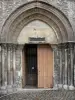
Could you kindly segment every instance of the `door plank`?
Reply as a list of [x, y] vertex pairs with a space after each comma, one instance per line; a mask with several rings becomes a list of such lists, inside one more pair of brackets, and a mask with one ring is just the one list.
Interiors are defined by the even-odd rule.
[[38, 46], [37, 50], [38, 48], [37, 53], [38, 59], [37, 57], [38, 61], [38, 87], [41, 88], [51, 88], [53, 85], [53, 52], [50, 46], [48, 45], [38, 45]]
[[[43, 63], [40, 62], [41, 62], [44, 55], [42, 55], [42, 49], [39, 47], [38, 50], [37, 50], [38, 52], [37, 52], [38, 54], [37, 55], [38, 55], [38, 58], [37, 59], [38, 59], [38, 75], [39, 77], [38, 77], [38, 86], [39, 88], [43, 88], [44, 87], [44, 77], [43, 77], [43, 74], [44, 74]], [[41, 56], [42, 55], [42, 56]], [[40, 66], [41, 66], [41, 67]], [[41, 81], [42, 80], [42, 81]]]

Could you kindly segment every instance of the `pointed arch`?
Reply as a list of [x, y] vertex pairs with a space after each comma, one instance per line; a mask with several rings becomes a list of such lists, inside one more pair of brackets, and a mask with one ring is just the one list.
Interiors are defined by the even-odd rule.
[[23, 28], [26, 25], [30, 22], [34, 20], [40, 20], [44, 22], [49, 25], [56, 30], [56, 33], [58, 37], [58, 43], [68, 42], [69, 41], [73, 41], [74, 39], [74, 34], [70, 23], [66, 16], [59, 10], [51, 5], [45, 2], [41, 1], [31, 1], [33, 2], [29, 2], [25, 4], [24, 4], [15, 10], [8, 18], [4, 24], [1, 32], [1, 42], [16, 43], [18, 42], [16, 41], [18, 36], [20, 32]]

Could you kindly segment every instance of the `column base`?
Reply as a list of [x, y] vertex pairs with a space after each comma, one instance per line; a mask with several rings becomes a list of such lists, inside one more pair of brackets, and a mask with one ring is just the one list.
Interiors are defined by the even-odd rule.
[[6, 86], [1, 86], [2, 91], [3, 90], [6, 89]]
[[58, 89], [58, 85], [56, 83], [56, 86], [55, 84], [53, 88], [57, 90]]
[[69, 86], [67, 85], [63, 85], [63, 88], [66, 90], [70, 89], [69, 88]]
[[75, 87], [72, 85], [70, 85], [69, 88], [69, 90], [75, 90]]
[[63, 86], [62, 84], [58, 84], [58, 88], [60, 89], [64, 87]]
[[8, 93], [7, 92], [7, 88], [6, 90], [7, 87], [6, 86], [2, 86], [0, 89], [0, 92], [4, 94]]

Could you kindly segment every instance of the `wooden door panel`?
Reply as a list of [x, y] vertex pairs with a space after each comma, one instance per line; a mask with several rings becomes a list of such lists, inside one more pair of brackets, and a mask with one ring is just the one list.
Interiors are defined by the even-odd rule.
[[[44, 70], [42, 66], [44, 65], [41, 63], [41, 60], [43, 56], [42, 53], [42, 48], [41, 50], [38, 46], [37, 50], [38, 48], [37, 52], [38, 52], [37, 56], [38, 64], [37, 62], [38, 66], [38, 87], [43, 88], [44, 86], [44, 79], [43, 74], [44, 76]], [[41, 80], [42, 78], [42, 82]], [[40, 66], [41, 66], [41, 67], [40, 68]], [[42, 56], [41, 56], [41, 55], [42, 55]]]
[[37, 51], [38, 55], [37, 53], [38, 57], [37, 59], [38, 61], [38, 87], [41, 88], [51, 88], [53, 85], [53, 53], [51, 47], [48, 45], [38, 45]]

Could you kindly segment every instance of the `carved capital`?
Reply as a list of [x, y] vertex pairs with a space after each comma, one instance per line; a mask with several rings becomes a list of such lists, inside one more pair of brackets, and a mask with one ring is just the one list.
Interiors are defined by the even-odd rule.
[[70, 49], [74, 49], [74, 43], [69, 43], [69, 45], [68, 45]]
[[53, 50], [53, 51], [57, 51], [58, 47], [58, 45], [51, 45], [51, 46]]
[[24, 45], [19, 45], [19, 49], [22, 50], [24, 47]]
[[17, 45], [16, 44], [12, 44], [12, 49], [15, 50], [17, 49]]

